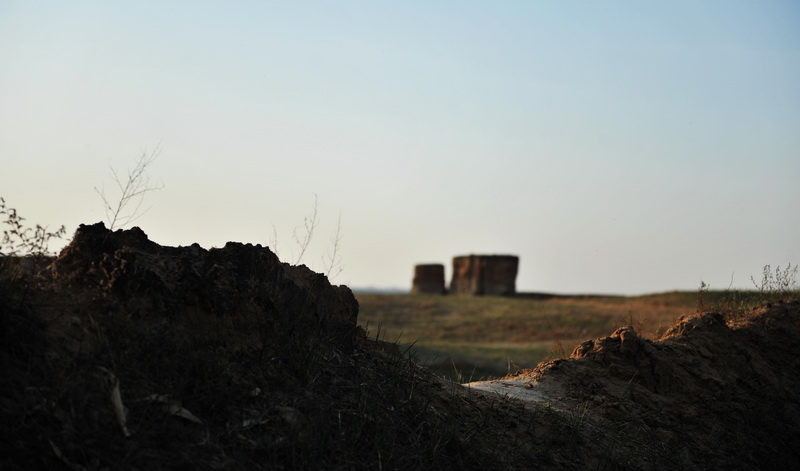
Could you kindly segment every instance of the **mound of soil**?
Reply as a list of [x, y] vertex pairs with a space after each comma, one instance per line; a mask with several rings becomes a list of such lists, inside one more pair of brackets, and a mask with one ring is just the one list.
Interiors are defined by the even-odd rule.
[[[150, 241], [140, 228], [110, 232], [101, 224], [80, 227], [69, 245], [41, 272], [21, 267], [17, 260], [0, 260], [0, 339], [0, 469], [450, 469], [476, 463], [487, 469], [502, 469], [504, 460], [485, 444], [476, 446], [467, 439], [475, 401], [465, 396], [453, 405], [456, 385], [446, 384], [401, 355], [397, 346], [369, 338], [356, 324], [358, 304], [348, 287], [331, 285], [326, 277], [304, 267], [284, 264], [267, 248], [236, 243], [208, 251], [197, 245], [167, 248]], [[518, 411], [507, 411], [501, 417], [514, 417]], [[514, 447], [514, 440], [499, 449]]]
[[99, 224], [80, 227], [70, 245], [41, 273], [0, 261], [0, 366], [0, 469], [650, 469], [791, 468], [800, 458], [793, 444], [800, 442], [798, 370], [800, 304], [790, 303], [763, 308], [740, 319], [728, 321], [716, 313], [684, 319], [656, 342], [641, 338], [628, 326], [608, 337], [579, 345], [569, 359], [554, 361], [500, 380], [462, 386], [442, 380], [418, 365], [394, 345], [374, 340], [357, 325], [358, 305], [349, 288], [331, 285], [325, 277], [302, 266], [283, 264], [268, 248], [235, 243], [209, 251], [199, 246], [163, 247], [149, 240], [140, 228], [112, 232]]
[[87, 290], [91, 296], [106, 295], [105, 300], [125, 309], [133, 316], [160, 316], [221, 317], [257, 312], [265, 323], [262, 334], [275, 336], [265, 340], [264, 350], [279, 348], [295, 341], [309, 342], [330, 341], [341, 347], [351, 348], [359, 306], [348, 287], [332, 286], [324, 275], [312, 271], [304, 266], [293, 266], [280, 262], [277, 256], [267, 248], [230, 242], [220, 249], [203, 250], [197, 243], [189, 247], [163, 247], [149, 240], [140, 228], [111, 233], [100, 223], [90, 226], [80, 226], [73, 240], [50, 266], [53, 280], [60, 289], [68, 289], [73, 293]]
[[550, 402], [565, 410], [578, 410], [601, 420], [603, 426], [632, 428], [654, 445], [676, 451], [674, 466], [681, 469], [703, 468], [726, 469], [790, 469], [800, 462], [800, 451], [796, 446], [800, 439], [800, 305], [795, 302], [761, 308], [742, 318], [728, 322], [717, 312], [682, 319], [655, 342], [639, 337], [631, 326], [622, 327], [608, 337], [583, 343], [577, 347], [568, 359], [551, 361], [498, 381], [477, 383], [472, 386], [478, 390], [501, 391], [535, 403]]

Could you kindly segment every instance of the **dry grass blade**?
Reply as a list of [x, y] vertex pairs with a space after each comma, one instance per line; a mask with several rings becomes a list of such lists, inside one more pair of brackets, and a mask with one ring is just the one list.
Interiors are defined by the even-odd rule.
[[110, 390], [110, 396], [109, 396], [117, 422], [122, 432], [125, 437], [130, 437], [131, 434], [127, 427], [127, 412], [122, 400], [120, 389], [120, 383], [118, 378], [109, 370], [103, 367], [99, 367], [100, 370], [107, 374], [107, 384]]
[[84, 467], [76, 464], [72, 462], [65, 456], [61, 450], [52, 440], [48, 440], [48, 444], [49, 443], [53, 452], [60, 461], [70, 469], [74, 471], [84, 471], [87, 469]]
[[162, 409], [169, 414], [178, 417], [185, 419], [198, 424], [202, 424], [203, 421], [181, 405], [180, 401], [173, 399], [165, 395], [153, 394], [142, 399], [142, 401], [150, 401], [162, 403], [163, 405]]

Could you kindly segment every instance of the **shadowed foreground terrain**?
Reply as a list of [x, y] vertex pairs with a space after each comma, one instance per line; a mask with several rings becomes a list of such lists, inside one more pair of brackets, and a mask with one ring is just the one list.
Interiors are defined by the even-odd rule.
[[280, 262], [266, 247], [230, 243], [220, 249], [159, 247], [139, 229], [111, 232], [101, 224], [80, 227], [70, 245], [43, 270], [24, 270], [4, 259], [0, 279], [0, 364], [0, 469], [754, 469], [791, 469], [800, 459], [796, 444], [800, 442], [800, 304], [774, 304], [732, 320], [715, 313], [683, 318], [657, 341], [645, 340], [629, 326], [579, 346], [568, 359], [554, 360], [499, 380], [462, 386], [441, 379], [400, 353], [396, 345], [370, 339], [358, 325], [358, 304], [348, 288], [331, 286], [325, 276]]

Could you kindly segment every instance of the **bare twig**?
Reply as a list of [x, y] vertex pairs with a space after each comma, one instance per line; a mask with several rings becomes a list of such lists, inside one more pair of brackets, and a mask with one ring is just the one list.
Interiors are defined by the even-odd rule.
[[[142, 216], [148, 210], [140, 211], [146, 193], [162, 189], [164, 185], [151, 186], [147, 170], [149, 166], [153, 163], [160, 153], [161, 149], [159, 144], [149, 155], [145, 150], [139, 158], [133, 170], [128, 172], [127, 179], [123, 182], [114, 168], [110, 169], [115, 183], [120, 193], [119, 198], [111, 200], [107, 197], [104, 189], [94, 188], [95, 192], [100, 196], [104, 204], [110, 230], [123, 227]], [[129, 205], [133, 205], [133, 209], [128, 211]]]
[[269, 241], [269, 245], [273, 253], [280, 258], [278, 246], [278, 237], [277, 230], [275, 224], [272, 224], [272, 234]]
[[300, 248], [299, 256], [296, 258], [295, 265], [299, 264], [302, 260], [304, 255], [312, 240], [318, 220], [318, 197], [315, 193], [313, 208], [311, 213], [308, 217], [304, 218], [304, 225], [303, 223], [304, 233], [301, 238], [298, 234], [299, 227], [293, 231], [293, 238]]
[[331, 237], [331, 244], [327, 254], [327, 260], [323, 255], [323, 266], [325, 269], [325, 274], [329, 280], [335, 279], [343, 270], [341, 263], [341, 255], [339, 252], [342, 238], [341, 231], [341, 212], [339, 214], [335, 233]]
[[[299, 265], [308, 251], [318, 227], [319, 219], [319, 200], [318, 195], [314, 193], [314, 202], [309, 215], [304, 218], [302, 226], [296, 226], [292, 233], [292, 239], [299, 249], [296, 257], [294, 250], [290, 247], [291, 256], [287, 258], [293, 259], [295, 265]], [[330, 239], [330, 246], [326, 254], [322, 256], [322, 271], [330, 280], [335, 278], [343, 271], [341, 251], [342, 232], [341, 217], [341, 212], [338, 218], [336, 229]], [[278, 236], [276, 227], [273, 223], [269, 244], [272, 251], [280, 257], [278, 247]]]

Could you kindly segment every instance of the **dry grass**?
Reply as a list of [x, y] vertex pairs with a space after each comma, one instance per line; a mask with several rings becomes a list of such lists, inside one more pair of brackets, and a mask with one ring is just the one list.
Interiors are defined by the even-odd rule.
[[398, 294], [388, 295], [358, 293], [357, 298], [360, 305], [359, 322], [380, 338], [403, 345], [423, 363], [440, 375], [452, 380], [475, 380], [501, 376], [514, 372], [517, 367], [531, 368], [544, 361], [568, 356], [575, 346], [586, 340], [607, 336], [621, 326], [632, 325], [641, 337], [656, 340], [682, 316], [700, 312], [717, 311], [729, 318], [738, 317], [761, 304], [799, 298], [796, 280], [797, 268], [790, 265], [783, 269], [772, 269], [767, 265], [760, 280], [753, 280], [755, 291], [710, 291], [705, 283], [696, 291], [677, 291], [630, 297], [597, 295], [538, 297], [477, 297]]
[[[465, 380], [501, 376], [514, 371], [515, 366], [530, 368], [545, 360], [568, 355], [575, 345], [585, 340], [606, 336], [622, 325], [633, 325], [643, 337], [656, 338], [682, 315], [696, 313], [698, 293], [694, 292], [670, 292], [636, 297], [608, 296], [580, 296], [543, 299], [496, 297], [470, 297], [397, 294], [393, 295], [356, 294], [360, 305], [359, 322], [384, 340], [403, 344], [422, 361], [438, 373], [455, 380], [460, 376]], [[710, 292], [707, 297], [717, 299], [722, 293]]]

